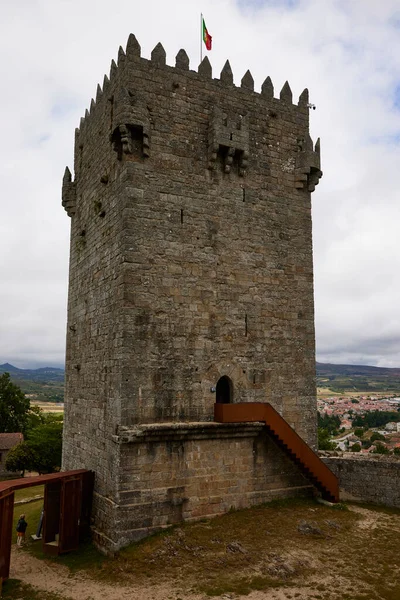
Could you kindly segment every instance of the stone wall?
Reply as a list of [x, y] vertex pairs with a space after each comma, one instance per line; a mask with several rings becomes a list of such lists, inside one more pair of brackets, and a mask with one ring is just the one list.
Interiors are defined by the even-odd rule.
[[138, 540], [167, 526], [181, 522], [211, 517], [235, 509], [248, 507], [277, 498], [313, 494], [313, 488], [297, 467], [275, 444], [267, 435], [265, 427], [259, 424], [176, 423], [137, 426], [134, 430], [120, 429], [113, 442], [121, 448], [121, 455], [118, 496], [112, 506], [112, 518], [109, 514], [109, 500], [96, 493], [95, 503], [98, 508], [95, 531], [98, 544], [112, 551], [134, 540]]
[[379, 455], [369, 456], [359, 456], [354, 453], [348, 454], [341, 456], [323, 457], [323, 462], [338, 476], [341, 493], [341, 500], [352, 499], [360, 501], [394, 507], [400, 507], [400, 460], [396, 457], [388, 457]]

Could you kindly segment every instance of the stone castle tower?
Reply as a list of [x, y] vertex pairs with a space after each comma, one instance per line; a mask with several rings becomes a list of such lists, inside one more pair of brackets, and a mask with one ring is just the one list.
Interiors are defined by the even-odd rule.
[[164, 48], [158, 43], [149, 60], [141, 58], [138, 40], [131, 34], [125, 53], [122, 48], [86, 114], [75, 134], [75, 180], [66, 168], [61, 202], [71, 219], [71, 240], [67, 340], [65, 426], [63, 468], [87, 468], [95, 470], [94, 531], [97, 544], [111, 551], [174, 522], [207, 516], [309, 489], [309, 483], [274, 443], [261, 424], [220, 424], [213, 422], [214, 402], [270, 402], [311, 447], [316, 443], [316, 419], [312, 244], [310, 195], [321, 176], [319, 142], [314, 146], [309, 134], [309, 110], [307, 89], [295, 105], [287, 82], [276, 99], [269, 77], [257, 94], [249, 70], [238, 88], [227, 61], [218, 80], [213, 78], [207, 57], [196, 71], [189, 70], [189, 58], [183, 49], [177, 54], [175, 67], [167, 66]]

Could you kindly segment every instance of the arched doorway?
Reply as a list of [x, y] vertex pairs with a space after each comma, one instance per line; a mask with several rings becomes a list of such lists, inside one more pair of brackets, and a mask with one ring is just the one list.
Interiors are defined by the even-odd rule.
[[216, 403], [231, 403], [233, 398], [233, 385], [231, 379], [227, 376], [222, 376], [218, 381], [216, 387]]

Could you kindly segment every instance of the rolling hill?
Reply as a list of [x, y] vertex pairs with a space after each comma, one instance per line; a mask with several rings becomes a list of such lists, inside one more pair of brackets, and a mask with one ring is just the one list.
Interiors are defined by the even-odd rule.
[[8, 363], [0, 365], [0, 374], [9, 373], [12, 382], [18, 385], [25, 394], [39, 401], [49, 402], [63, 402], [64, 398], [64, 369], [49, 367], [34, 369], [20, 369]]
[[400, 368], [388, 368], [363, 365], [346, 365], [318, 363], [316, 363], [317, 383], [318, 388], [327, 388], [338, 393], [347, 391], [368, 392], [372, 393], [377, 392], [383, 392], [396, 393], [400, 392]]
[[[317, 387], [326, 388], [339, 393], [347, 391], [368, 392], [379, 392], [400, 393], [400, 368], [388, 368], [363, 365], [351, 365], [322, 363], [316, 362]], [[0, 375], [6, 372], [10, 374], [11, 380], [18, 385], [28, 395], [34, 394], [38, 400], [45, 401], [62, 402], [64, 398], [64, 369], [51, 367], [47, 367], [35, 369], [20, 369], [8, 363], [0, 365]]]

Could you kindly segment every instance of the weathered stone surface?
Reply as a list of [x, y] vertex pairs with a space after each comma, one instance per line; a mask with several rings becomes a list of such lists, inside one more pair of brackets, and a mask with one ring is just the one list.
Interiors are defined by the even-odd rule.
[[280, 93], [280, 99], [285, 102], [292, 103], [292, 92], [289, 84], [288, 81], [286, 81]]
[[383, 455], [361, 456], [353, 453], [335, 457], [322, 457], [323, 462], [338, 476], [342, 499], [352, 499], [370, 503], [400, 508], [399, 482], [400, 478], [400, 459], [396, 457], [388, 457]]
[[126, 58], [126, 56], [124, 51], [122, 47], [122, 46], [119, 47], [118, 56], [118, 66], [119, 66], [123, 63]]
[[271, 78], [268, 76], [265, 80], [262, 85], [262, 89], [261, 91], [263, 95], [270, 99], [274, 98], [274, 89]]
[[109, 87], [109, 79], [106, 74], [105, 76], [104, 74], [103, 85], [103, 93], [106, 93]]
[[305, 88], [299, 97], [299, 103], [298, 101], [299, 106], [307, 107], [308, 109], [309, 99], [309, 92], [307, 88]]
[[158, 43], [153, 50], [151, 54], [151, 59], [153, 63], [160, 67], [161, 67], [165, 66], [166, 62], [166, 53], [161, 43]]
[[75, 213], [76, 209], [76, 187], [74, 182], [72, 182], [72, 176], [70, 171], [68, 167], [66, 167], [64, 174], [62, 186], [62, 205], [67, 212], [68, 216], [72, 217]]
[[216, 106], [215, 106], [210, 119], [209, 132], [209, 170], [216, 170], [222, 162], [225, 173], [230, 173], [236, 159], [239, 175], [244, 177], [248, 165], [249, 153], [249, 126], [248, 117], [243, 115], [237, 114], [231, 117]]
[[306, 189], [312, 193], [319, 181], [322, 176], [322, 172], [320, 168], [320, 141], [319, 137], [314, 147], [313, 141], [308, 133], [304, 138], [297, 138], [298, 153], [296, 158], [295, 183], [295, 187], [298, 189]]
[[299, 472], [295, 464], [280, 451], [268, 437], [261, 425], [248, 424], [223, 426], [212, 423], [191, 424], [167, 424], [156, 426], [137, 426], [133, 432], [126, 430], [114, 439], [120, 446], [119, 500], [110, 507], [107, 499], [99, 493], [96, 497], [96, 521], [97, 543], [113, 551], [131, 542], [136, 541], [169, 525], [185, 520], [208, 518], [235, 508], [253, 506], [278, 497], [304, 496], [312, 494], [312, 488], [309, 483]]
[[117, 66], [114, 60], [114, 58], [111, 62], [110, 71], [110, 80], [114, 78], [117, 72]]
[[[273, 98], [265, 86], [262, 94], [233, 87], [230, 67], [223, 70], [228, 87], [212, 79], [208, 59], [203, 60], [198, 73], [166, 66], [163, 47], [154, 50], [151, 61], [140, 58], [133, 41], [122, 69], [113, 62], [111, 81], [105, 78], [103, 92], [90, 115], [88, 111], [75, 140], [75, 181], [68, 172], [63, 185], [63, 202], [71, 217], [70, 278], [68, 308], [64, 459], [64, 468], [86, 467], [96, 471], [95, 508], [95, 535], [101, 545], [114, 549], [176, 520], [214, 514], [235, 507], [252, 505], [278, 495], [297, 493], [309, 485], [260, 427], [213, 428], [213, 405], [223, 376], [232, 402], [270, 402], [312, 447], [316, 441], [316, 421], [311, 203], [308, 185], [296, 188], [297, 169], [315, 168], [319, 157], [308, 141], [308, 110]], [[134, 63], [129, 57], [133, 49], [136, 53]]]
[[247, 70], [241, 81], [241, 87], [251, 90], [254, 90], [254, 80], [249, 70]]
[[141, 50], [140, 44], [138, 42], [135, 36], [131, 33], [129, 36], [126, 48], [126, 54], [127, 58], [131, 59], [135, 59], [140, 58]]
[[230, 60], [227, 60], [222, 70], [220, 75], [220, 79], [223, 84], [229, 85], [233, 85], [233, 75], [229, 61]]
[[189, 70], [189, 58], [185, 50], [181, 49], [178, 53], [176, 57], [176, 67], [181, 69], [184, 70]]
[[201, 63], [198, 68], [198, 71], [199, 75], [210, 78], [212, 77], [212, 68], [209, 60], [207, 56], [205, 57], [204, 57]]

